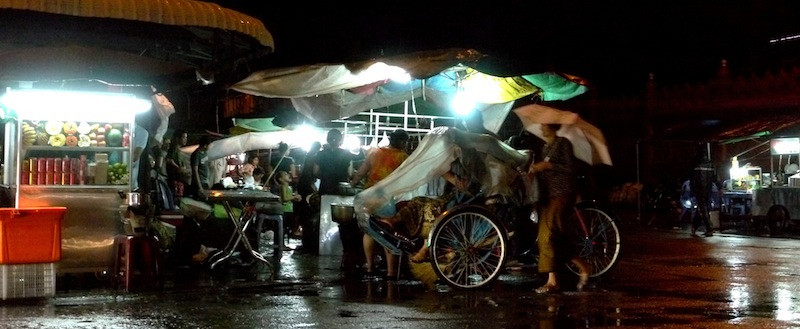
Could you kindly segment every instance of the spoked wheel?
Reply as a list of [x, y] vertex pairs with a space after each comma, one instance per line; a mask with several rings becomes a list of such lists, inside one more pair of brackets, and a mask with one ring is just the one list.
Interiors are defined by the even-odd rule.
[[[620, 236], [618, 228], [612, 217], [605, 211], [596, 207], [590, 206], [582, 207], [578, 205], [570, 220], [576, 225], [574, 235], [568, 236], [570, 243], [575, 243], [579, 252], [579, 256], [587, 261], [592, 267], [591, 277], [596, 277], [605, 273], [611, 269], [617, 261], [620, 250]], [[568, 266], [573, 273], [578, 274], [579, 270], [575, 265], [570, 262]]]
[[781, 233], [788, 227], [790, 219], [790, 215], [788, 211], [784, 206], [780, 205], [774, 205], [769, 208], [766, 217], [766, 221], [771, 235], [776, 235]]
[[503, 267], [507, 253], [507, 235], [505, 227], [486, 209], [479, 206], [468, 206], [443, 213], [431, 232], [430, 247], [431, 263], [437, 276], [451, 286], [459, 288], [469, 289], [480, 288], [494, 281], [499, 275]]

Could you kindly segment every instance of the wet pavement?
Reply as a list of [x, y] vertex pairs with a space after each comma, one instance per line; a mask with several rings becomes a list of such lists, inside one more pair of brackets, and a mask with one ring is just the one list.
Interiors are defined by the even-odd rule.
[[586, 292], [565, 291], [556, 294], [538, 295], [531, 291], [543, 282], [531, 266], [510, 270], [488, 288], [475, 291], [466, 291], [404, 278], [398, 281], [352, 279], [342, 275], [339, 256], [309, 256], [285, 250], [277, 268], [277, 279], [271, 282], [265, 268], [237, 268], [211, 273], [201, 268], [169, 269], [162, 288], [128, 293], [112, 287], [102, 277], [65, 282], [60, 278], [55, 298], [9, 301], [0, 302], [0, 328], [398, 328], [570, 328], [574, 327], [669, 328], [724, 328], [743, 325], [747, 328], [800, 327], [800, 240], [788, 237], [776, 238], [744, 235], [734, 230], [724, 231], [708, 238], [691, 236], [686, 229], [642, 227], [623, 216], [621, 258], [617, 266], [604, 277], [592, 281], [592, 288]]

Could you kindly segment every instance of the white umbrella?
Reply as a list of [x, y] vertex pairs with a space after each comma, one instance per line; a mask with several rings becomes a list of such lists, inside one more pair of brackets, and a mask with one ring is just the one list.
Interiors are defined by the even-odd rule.
[[533, 104], [523, 106], [513, 110], [515, 114], [519, 117], [527, 131], [532, 133], [542, 139], [540, 124], [560, 124], [563, 126], [557, 131], [557, 135], [565, 137], [571, 141], [575, 155], [579, 159], [590, 164], [601, 164], [612, 165], [611, 159], [605, 139], [600, 129], [582, 119], [579, 115], [575, 113], [537, 104]]

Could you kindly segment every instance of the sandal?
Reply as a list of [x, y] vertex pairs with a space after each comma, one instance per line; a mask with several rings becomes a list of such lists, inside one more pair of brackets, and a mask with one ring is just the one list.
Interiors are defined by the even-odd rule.
[[580, 273], [580, 278], [576, 286], [576, 290], [579, 292], [582, 292], [587, 285], [588, 284], [589, 274], [587, 273], [582, 273], [581, 275]]
[[534, 290], [536, 293], [541, 294], [552, 293], [556, 293], [560, 290], [559, 286], [555, 285], [545, 284]]

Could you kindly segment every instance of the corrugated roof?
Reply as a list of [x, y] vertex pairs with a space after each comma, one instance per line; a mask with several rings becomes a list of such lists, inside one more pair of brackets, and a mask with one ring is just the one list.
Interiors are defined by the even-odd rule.
[[118, 0], [114, 1], [104, 0], [0, 0], [0, 9], [8, 9], [27, 10], [48, 13], [84, 17], [107, 18], [140, 21], [168, 25], [207, 27], [235, 31], [248, 35], [256, 39], [260, 44], [274, 49], [274, 41], [272, 36], [261, 21], [253, 17], [228, 9], [212, 3], [190, 0]]

